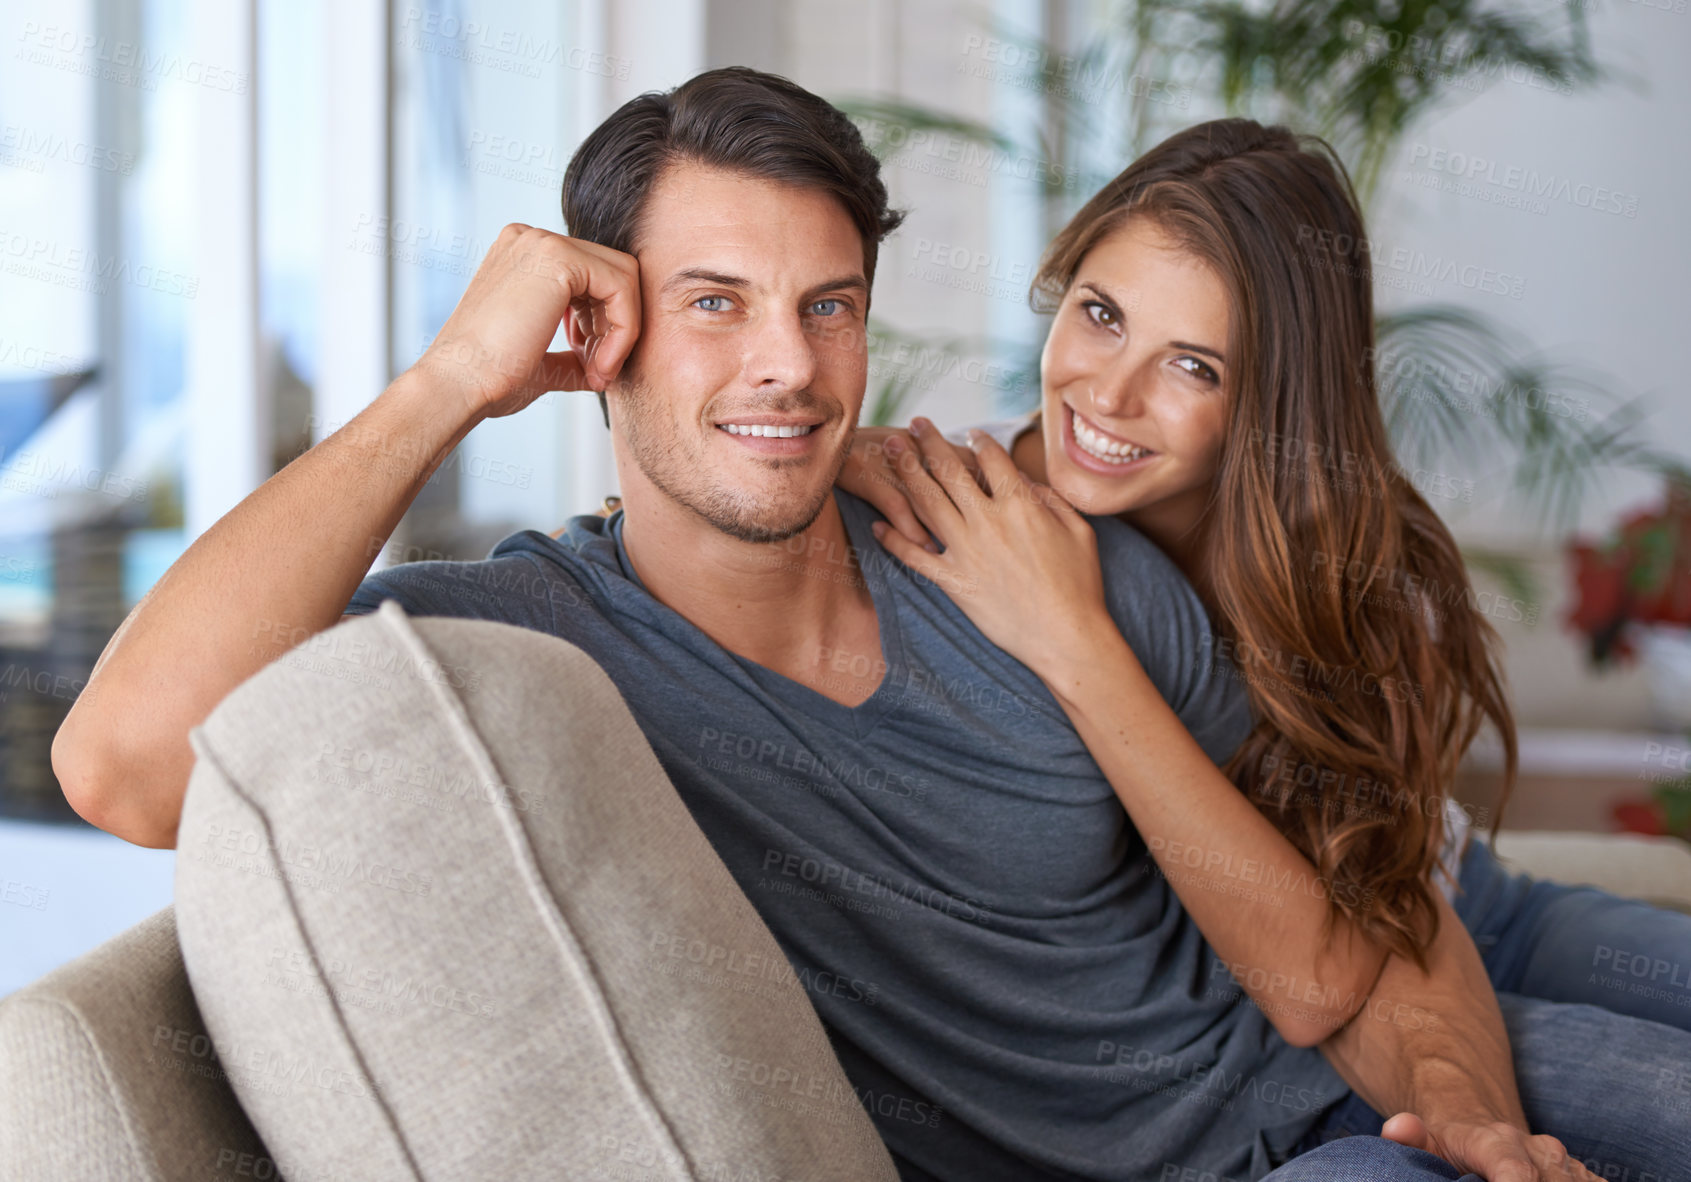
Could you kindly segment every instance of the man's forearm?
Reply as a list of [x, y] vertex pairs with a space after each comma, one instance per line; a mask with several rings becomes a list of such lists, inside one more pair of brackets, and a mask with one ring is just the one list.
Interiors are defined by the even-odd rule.
[[403, 376], [346, 426], [289, 464], [200, 536], [129, 615], [113, 636], [53, 744], [53, 765], [72, 804], [93, 823], [139, 845], [172, 846], [193, 756], [186, 736], [234, 686], [295, 644], [335, 623], [351, 595], [420, 489], [455, 444], [479, 421], [456, 393], [445, 393], [415, 369]]
[[1389, 958], [1370, 999], [1346, 1027], [1319, 1045], [1331, 1063], [1369, 1105], [1387, 1117], [1408, 1110], [1431, 1122], [1447, 1119], [1503, 1121], [1525, 1129], [1509, 1043], [1496, 997], [1474, 943], [1451, 907], [1440, 898], [1440, 932], [1429, 952], [1427, 974], [1397, 955]]

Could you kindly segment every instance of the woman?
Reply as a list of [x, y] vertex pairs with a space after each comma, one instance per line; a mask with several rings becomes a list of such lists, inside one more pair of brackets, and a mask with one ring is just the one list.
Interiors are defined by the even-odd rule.
[[[1602, 965], [1621, 949], [1646, 951], [1691, 973], [1691, 918], [1591, 890], [1535, 882], [1503, 871], [1482, 842], [1465, 842], [1466, 818], [1446, 794], [1459, 757], [1485, 723], [1500, 734], [1512, 780], [1516, 743], [1491, 627], [1473, 610], [1463, 563], [1449, 532], [1393, 460], [1377, 402], [1369, 248], [1348, 179], [1324, 144], [1246, 120], [1220, 120], [1183, 131], [1139, 159], [1087, 204], [1049, 246], [1033, 286], [1036, 306], [1055, 314], [1042, 359], [1042, 407], [1032, 416], [971, 434], [978, 460], [952, 447], [923, 419], [904, 434], [863, 430], [840, 484], [875, 504], [894, 526], [876, 531], [893, 554], [943, 587], [976, 586], [959, 604], [988, 636], [1039, 674], [1071, 717], [1209, 942], [1289, 1039], [1305, 1029], [1283, 1018], [1288, 999], [1251, 980], [1306, 969], [1323, 984], [1361, 981], [1364, 997], [1389, 952], [1423, 965], [1460, 873], [1459, 915], [1481, 950], [1495, 990], [1561, 1002], [1584, 1002], [1681, 1030], [1691, 1029], [1691, 988], [1631, 991]], [[1076, 511], [1120, 517], [1158, 543], [1197, 587], [1225, 640], [1211, 655], [1246, 683], [1256, 727], [1220, 776], [1180, 735], [1106, 613], [1091, 529]], [[1285, 899], [1241, 903], [1158, 852], [1207, 829], [1209, 848], [1230, 856], [1305, 859], [1327, 888], [1318, 925], [1297, 929], [1310, 908]], [[1341, 1118], [1354, 1131], [1379, 1131], [1365, 1107]], [[978, 465], [985, 488], [955, 477], [959, 464]]]

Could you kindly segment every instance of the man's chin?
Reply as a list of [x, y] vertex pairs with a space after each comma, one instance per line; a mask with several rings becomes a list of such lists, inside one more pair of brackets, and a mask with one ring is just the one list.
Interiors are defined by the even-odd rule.
[[781, 542], [804, 532], [816, 521], [828, 503], [833, 488], [828, 486], [800, 500], [790, 496], [749, 499], [742, 495], [708, 498], [706, 504], [693, 506], [696, 512], [718, 530], [738, 540], [756, 544], [765, 544]]

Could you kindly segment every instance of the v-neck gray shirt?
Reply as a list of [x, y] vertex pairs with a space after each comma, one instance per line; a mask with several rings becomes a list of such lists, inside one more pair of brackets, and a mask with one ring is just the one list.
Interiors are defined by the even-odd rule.
[[[1258, 1178], [1347, 1089], [1318, 1052], [1284, 1043], [1211, 952], [1063, 711], [1033, 672], [988, 642], [943, 590], [890, 558], [868, 530], [877, 512], [852, 495], [835, 492], [854, 554], [824, 554], [824, 569], [867, 582], [880, 626], [881, 653], [826, 653], [823, 661], [842, 673], [884, 671], [875, 693], [853, 708], [726, 650], [642, 588], [620, 543], [622, 518], [575, 517], [561, 540], [530, 529], [503, 539], [481, 563], [407, 563], [367, 577], [346, 610], [357, 614], [393, 597], [411, 614], [489, 618], [550, 633], [583, 648], [609, 673], [694, 818], [772, 931], [819, 1011], [859, 1101], [869, 1110], [906, 1180], [1161, 1179], [1188, 1168], [1229, 1179]], [[1113, 616], [1154, 682], [1211, 758], [1224, 759], [1248, 731], [1249, 707], [1194, 592], [1156, 546], [1116, 519], [1093, 518]]]

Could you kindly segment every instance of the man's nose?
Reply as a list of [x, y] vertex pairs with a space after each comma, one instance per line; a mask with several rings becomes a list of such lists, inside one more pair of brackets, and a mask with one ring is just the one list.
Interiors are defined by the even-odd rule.
[[753, 327], [745, 360], [745, 375], [750, 386], [761, 388], [768, 387], [795, 390], [807, 388], [814, 380], [816, 369], [815, 343], [810, 338], [800, 317], [793, 315], [764, 317]]

